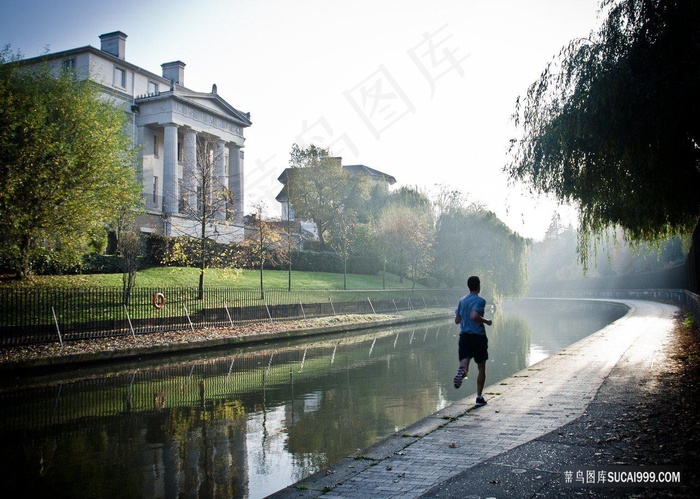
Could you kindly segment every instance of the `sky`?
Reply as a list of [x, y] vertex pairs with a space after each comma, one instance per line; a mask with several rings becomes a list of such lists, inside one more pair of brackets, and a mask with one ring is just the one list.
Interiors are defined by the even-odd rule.
[[468, 201], [485, 205], [514, 231], [533, 240], [541, 240], [556, 210], [568, 221], [575, 217], [573, 208], [559, 206], [554, 199], [530, 196], [522, 186], [511, 185], [504, 171], [509, 140], [517, 135], [511, 119], [518, 96], [523, 96], [548, 63], [570, 40], [587, 36], [599, 23], [598, 0], [184, 0], [165, 2], [78, 0], [0, 0], [0, 46], [8, 45], [28, 57], [90, 45], [99, 49], [101, 34], [122, 30], [126, 35], [126, 60], [159, 75], [162, 63], [179, 60], [185, 63], [185, 86], [198, 92], [210, 92], [214, 83], [220, 96], [241, 111], [250, 112], [253, 125], [245, 131], [245, 192], [246, 212], [263, 201], [270, 216], [280, 216], [279, 204], [274, 200], [282, 185], [276, 179], [287, 165], [292, 144], [320, 146], [343, 158], [343, 164], [363, 164], [396, 177], [396, 187], [410, 186], [434, 193], [441, 185], [464, 193]]

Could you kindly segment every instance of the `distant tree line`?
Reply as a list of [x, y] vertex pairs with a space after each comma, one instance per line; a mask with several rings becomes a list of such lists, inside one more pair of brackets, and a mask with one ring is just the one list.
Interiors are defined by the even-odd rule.
[[383, 183], [360, 174], [352, 174], [341, 168], [328, 150], [312, 146], [305, 148], [294, 145], [291, 152], [290, 170], [287, 177], [288, 193], [296, 217], [315, 222], [319, 232], [320, 249], [334, 251], [341, 262], [347, 263], [351, 257], [377, 258], [382, 270], [430, 287], [465, 287], [468, 275], [480, 274], [495, 296], [519, 296], [524, 292], [527, 282], [527, 257], [529, 242], [509, 229], [495, 214], [476, 204], [470, 204], [460, 192], [441, 187], [433, 199], [418, 187], [403, 187], [391, 193]]

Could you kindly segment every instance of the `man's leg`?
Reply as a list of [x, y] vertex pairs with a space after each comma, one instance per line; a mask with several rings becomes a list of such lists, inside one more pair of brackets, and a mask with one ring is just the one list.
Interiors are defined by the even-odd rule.
[[464, 380], [467, 376], [468, 371], [469, 367], [470, 358], [465, 358], [460, 360], [460, 364], [456, 374], [453, 381], [455, 388], [459, 388]]
[[483, 395], [483, 389], [485, 384], [486, 376], [486, 361], [481, 362], [476, 364], [478, 368], [477, 383], [477, 396], [480, 397]]

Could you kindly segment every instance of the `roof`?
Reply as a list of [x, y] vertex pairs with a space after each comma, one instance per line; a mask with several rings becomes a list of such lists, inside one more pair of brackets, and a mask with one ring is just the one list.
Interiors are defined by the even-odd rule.
[[[395, 177], [362, 164], [356, 165], [345, 165], [341, 167], [352, 174], [360, 172], [374, 179], [382, 179], [391, 185], [397, 182]], [[292, 168], [287, 167], [279, 176], [277, 180], [282, 184], [286, 184], [288, 174]]]
[[[113, 61], [120, 66], [145, 75], [150, 79], [157, 81], [166, 85], [171, 85], [170, 81], [162, 76], [147, 70], [125, 60], [119, 58], [110, 53], [94, 47], [90, 45], [80, 47], [51, 53], [43, 55], [25, 59], [18, 61], [22, 64], [31, 64], [43, 60], [52, 60], [59, 59], [87, 52]], [[176, 90], [175, 94], [186, 99], [191, 102], [197, 99], [209, 99], [214, 100], [224, 108], [242, 125], [246, 127], [251, 125], [250, 113], [245, 113], [233, 107], [215, 92], [209, 93], [197, 92], [178, 84], [173, 84]], [[172, 95], [167, 92], [161, 92], [164, 97]], [[140, 100], [146, 96], [135, 96], [135, 100]], [[151, 98], [156, 96], [147, 96]]]
[[369, 176], [374, 179], [383, 179], [392, 186], [396, 181], [395, 177], [377, 170], [361, 164], [355, 165], [344, 165], [343, 168], [352, 173], [356, 173], [360, 172], [365, 174]]

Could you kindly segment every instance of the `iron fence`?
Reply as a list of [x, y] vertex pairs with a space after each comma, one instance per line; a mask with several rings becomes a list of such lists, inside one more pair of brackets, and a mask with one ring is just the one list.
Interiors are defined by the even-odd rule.
[[659, 301], [673, 303], [682, 307], [689, 311], [693, 316], [696, 323], [700, 322], [700, 296], [686, 289], [620, 289], [598, 290], [582, 290], [568, 290], [542, 291], [528, 294], [532, 297], [564, 298], [633, 299]]
[[267, 290], [263, 293], [257, 289], [206, 288], [200, 300], [197, 287], [149, 288], [134, 288], [126, 305], [121, 287], [99, 288], [51, 288], [29, 289], [0, 288], [0, 346], [11, 346], [60, 341], [65, 341], [208, 327], [233, 327], [252, 322], [285, 320], [347, 314], [387, 313], [405, 310], [454, 306], [459, 298], [455, 290], [376, 290], [350, 291], [328, 290]]

